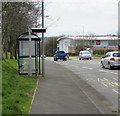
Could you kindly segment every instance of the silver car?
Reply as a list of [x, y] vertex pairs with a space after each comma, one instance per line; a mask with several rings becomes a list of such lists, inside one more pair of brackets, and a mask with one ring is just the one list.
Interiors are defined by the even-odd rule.
[[102, 56], [101, 63], [102, 68], [106, 68], [111, 69], [115, 67], [120, 67], [120, 52], [118, 51], [115, 51], [111, 52], [107, 52], [103, 58]]
[[88, 51], [80, 51], [79, 54], [79, 60], [83, 59], [81, 60], [88, 59], [86, 60], [90, 59], [91, 61], [92, 57], [92, 56], [90, 52]]

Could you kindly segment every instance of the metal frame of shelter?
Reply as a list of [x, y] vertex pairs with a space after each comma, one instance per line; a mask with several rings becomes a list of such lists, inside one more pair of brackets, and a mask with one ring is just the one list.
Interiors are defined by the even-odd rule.
[[[29, 32], [27, 32], [22, 34], [17, 38], [18, 46], [18, 71], [20, 75], [28, 75], [29, 71], [28, 73], [29, 69], [28, 70], [29, 66], [29, 54], [28, 50], [29, 38]], [[31, 33], [31, 42], [33, 42], [33, 46], [30, 47], [34, 47], [32, 49], [32, 53], [31, 57], [33, 61], [32, 64], [33, 62], [32, 67], [32, 75], [35, 74], [37, 75], [39, 73], [40, 75], [40, 41], [41, 41], [40, 37], [33, 33]]]

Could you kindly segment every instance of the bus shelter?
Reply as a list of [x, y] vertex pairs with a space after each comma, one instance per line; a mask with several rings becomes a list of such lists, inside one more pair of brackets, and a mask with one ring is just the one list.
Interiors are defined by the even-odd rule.
[[31, 45], [30, 43], [31, 51], [31, 59], [29, 59], [29, 33], [27, 32], [28, 33], [24, 33], [20, 35], [17, 39], [18, 43], [18, 70], [20, 75], [28, 75], [30, 66], [29, 67], [29, 62], [31, 62], [31, 70], [33, 72], [31, 72], [33, 76], [35, 74], [36, 76], [39, 72], [40, 75], [40, 39], [36, 34], [32, 33], [31, 34]]

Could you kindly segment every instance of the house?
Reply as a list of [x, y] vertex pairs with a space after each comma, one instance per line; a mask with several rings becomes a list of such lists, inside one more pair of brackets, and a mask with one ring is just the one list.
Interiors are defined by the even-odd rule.
[[118, 37], [116, 36], [67, 36], [69, 37], [64, 37], [58, 38], [58, 50], [62, 50], [66, 52], [67, 53], [75, 53], [76, 48], [79, 47], [80, 49], [84, 49], [88, 47], [89, 47], [94, 50], [105, 50], [103, 49], [112, 50], [117, 50], [118, 48]]

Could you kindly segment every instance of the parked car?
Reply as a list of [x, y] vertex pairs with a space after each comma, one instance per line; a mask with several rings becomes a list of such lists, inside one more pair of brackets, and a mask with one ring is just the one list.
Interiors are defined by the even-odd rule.
[[111, 69], [115, 67], [119, 67], [120, 69], [120, 52], [118, 51], [115, 51], [111, 52], [107, 52], [103, 58], [102, 56], [101, 63], [102, 68], [106, 68]]
[[92, 56], [90, 52], [85, 50], [86, 51], [80, 51], [79, 54], [79, 60], [81, 60], [82, 58], [82, 60], [86, 59], [89, 60], [90, 59], [91, 61], [92, 57]]
[[63, 51], [56, 51], [54, 57], [54, 61], [57, 61], [59, 59], [63, 59], [63, 61], [67, 61], [67, 54]]

